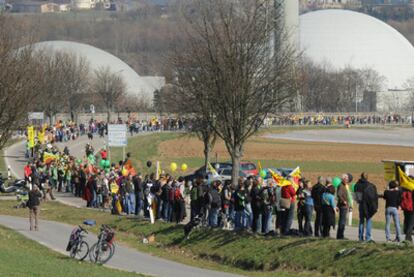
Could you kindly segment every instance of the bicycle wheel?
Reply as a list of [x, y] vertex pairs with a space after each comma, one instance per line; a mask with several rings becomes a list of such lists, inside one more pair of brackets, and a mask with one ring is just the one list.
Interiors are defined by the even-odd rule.
[[75, 258], [81, 261], [83, 261], [85, 259], [89, 252], [89, 246], [87, 242], [86, 241], [82, 241], [77, 247], [76, 253], [75, 254]]
[[115, 250], [113, 245], [108, 243], [109, 242], [101, 242], [98, 248], [98, 243], [95, 243], [91, 248], [89, 253], [90, 259], [91, 261], [95, 263], [102, 264], [106, 263], [113, 255]]

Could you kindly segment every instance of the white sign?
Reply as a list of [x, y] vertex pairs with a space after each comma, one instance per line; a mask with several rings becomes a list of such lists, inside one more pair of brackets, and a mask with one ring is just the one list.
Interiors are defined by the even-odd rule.
[[28, 119], [31, 120], [43, 120], [44, 118], [44, 113], [42, 112], [29, 112], [28, 115]]
[[127, 146], [127, 128], [125, 124], [108, 124], [108, 144], [110, 147], [114, 146], [116, 147]]

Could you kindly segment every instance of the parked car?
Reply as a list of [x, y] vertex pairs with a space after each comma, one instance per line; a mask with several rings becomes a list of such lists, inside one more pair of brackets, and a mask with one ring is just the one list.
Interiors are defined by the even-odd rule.
[[[203, 166], [198, 169], [192, 174], [185, 176], [184, 175], [184, 180], [187, 181], [192, 181], [198, 178], [201, 178], [206, 179], [207, 177], [206, 167], [204, 166]], [[220, 172], [224, 169], [232, 168], [232, 165], [229, 163], [213, 163], [215, 162], [211, 163], [212, 167], [216, 169], [219, 173]]]
[[240, 170], [248, 176], [257, 176], [259, 172], [255, 164], [251, 162], [241, 162], [240, 165]]
[[[226, 181], [231, 180], [232, 176], [232, 168], [225, 168], [219, 172], [220, 177], [216, 179], [223, 181], [222, 182]], [[243, 177], [246, 178], [248, 177], [244, 172], [240, 170], [239, 173], [239, 177]]]

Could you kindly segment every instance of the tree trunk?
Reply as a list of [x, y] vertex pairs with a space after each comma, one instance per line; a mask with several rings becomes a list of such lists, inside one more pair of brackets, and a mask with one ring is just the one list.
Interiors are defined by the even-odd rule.
[[108, 109], [107, 116], [107, 124], [110, 124], [111, 111], [112, 110]]
[[205, 141], [204, 139], [204, 159], [205, 157], [204, 166], [205, 164], [206, 172], [208, 172], [209, 171], [208, 167], [209, 159], [210, 147], [211, 149], [209, 141]]
[[241, 160], [242, 156], [242, 146], [235, 146], [231, 151], [230, 156], [231, 154], [232, 164], [232, 184], [233, 186], [237, 186], [239, 177], [240, 165]]

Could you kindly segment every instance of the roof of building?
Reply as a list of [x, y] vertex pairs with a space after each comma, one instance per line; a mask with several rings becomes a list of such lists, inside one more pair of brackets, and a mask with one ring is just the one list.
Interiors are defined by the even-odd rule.
[[300, 16], [300, 37], [301, 49], [305, 55], [317, 62], [326, 62], [332, 65], [336, 68], [342, 68], [348, 66], [356, 68], [371, 68], [377, 71], [381, 75], [386, 78], [386, 87], [389, 89], [398, 89], [403, 88], [406, 80], [414, 76], [414, 48], [407, 39], [396, 30], [387, 24], [375, 18], [368, 15], [346, 10], [321, 10], [304, 14]]
[[127, 92], [129, 95], [142, 96], [149, 100], [153, 100], [153, 92], [158, 89], [163, 85], [162, 81], [155, 83], [150, 80], [150, 82], [143, 77], [139, 76], [135, 70], [134, 70], [127, 64], [117, 57], [103, 50], [87, 44], [80, 43], [69, 41], [47, 41], [34, 44], [37, 49], [51, 49], [57, 51], [68, 51], [80, 56], [86, 57], [90, 64], [91, 70], [96, 70], [100, 68], [110, 66], [111, 71], [122, 76], [127, 86]]

